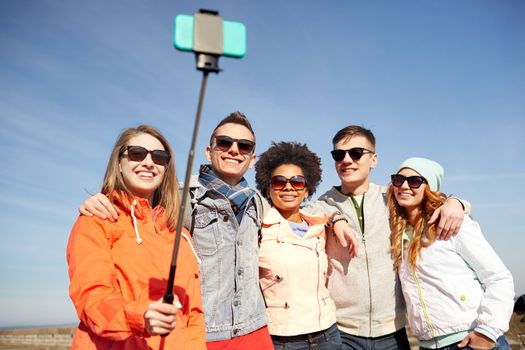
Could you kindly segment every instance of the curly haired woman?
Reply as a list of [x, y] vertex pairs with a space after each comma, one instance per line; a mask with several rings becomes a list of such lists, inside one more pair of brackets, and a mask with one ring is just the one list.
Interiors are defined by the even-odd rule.
[[291, 142], [272, 143], [268, 150], [261, 154], [255, 166], [257, 188], [270, 203], [272, 207], [263, 220], [261, 245], [259, 258], [260, 280], [267, 306], [267, 310], [270, 320], [269, 329], [275, 349], [339, 349], [341, 342], [336, 324], [335, 306], [326, 287], [328, 271], [328, 261], [325, 249], [325, 226], [329, 215], [312, 215], [300, 209], [303, 202], [314, 193], [321, 179], [321, 165], [319, 157], [308, 149], [307, 145]]
[[203, 307], [201, 299], [198, 260], [187, 231], [183, 230], [179, 248], [177, 275], [173, 291], [175, 299], [173, 304], [163, 303], [161, 299], [166, 287], [170, 261], [175, 237], [176, 220], [179, 208], [178, 184], [172, 150], [167, 140], [159, 131], [147, 124], [136, 127], [125, 129], [118, 138], [111, 152], [101, 190], [121, 212], [121, 219], [117, 222], [106, 221], [97, 217], [79, 216], [70, 234], [67, 250], [70, 282], [69, 291], [80, 321], [72, 342], [72, 349], [94, 350], [99, 349], [173, 349], [202, 350], [206, 348]]

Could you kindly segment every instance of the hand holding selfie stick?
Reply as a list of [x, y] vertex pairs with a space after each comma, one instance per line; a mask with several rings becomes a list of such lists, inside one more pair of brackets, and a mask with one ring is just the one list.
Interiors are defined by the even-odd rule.
[[246, 49], [246, 32], [243, 24], [223, 21], [217, 11], [205, 10], [201, 9], [195, 16], [179, 15], [175, 18], [175, 47], [180, 50], [195, 52], [197, 69], [203, 72], [203, 75], [192, 139], [188, 158], [180, 209], [178, 215], [175, 240], [166, 292], [163, 298], [163, 302], [171, 304], [174, 300], [173, 289], [177, 263], [177, 259], [183, 223], [189, 192], [192, 165], [194, 157], [196, 140], [197, 138], [208, 74], [212, 72], [218, 73], [220, 69], [218, 65], [218, 59], [222, 55], [240, 58], [244, 56]]

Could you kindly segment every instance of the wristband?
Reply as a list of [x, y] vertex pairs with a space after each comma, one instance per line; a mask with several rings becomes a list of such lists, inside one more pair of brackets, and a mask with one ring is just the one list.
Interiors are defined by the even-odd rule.
[[339, 217], [331, 221], [332, 225], [336, 225], [334, 224], [340, 221], [346, 221], [344, 222], [348, 223], [348, 220], [344, 217]]
[[330, 222], [332, 225], [339, 221], [343, 221], [343, 220], [348, 223], [348, 221], [344, 215], [339, 211], [335, 211], [331, 216], [330, 218]]

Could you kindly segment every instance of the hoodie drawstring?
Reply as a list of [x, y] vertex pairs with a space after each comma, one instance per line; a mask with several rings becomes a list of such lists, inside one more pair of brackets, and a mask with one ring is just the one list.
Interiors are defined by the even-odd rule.
[[[139, 230], [138, 229], [137, 220], [134, 211], [134, 209], [137, 204], [137, 202], [135, 198], [131, 206], [131, 214], [133, 221], [134, 229], [136, 236], [136, 240], [137, 244], [141, 244], [143, 241], [140, 236]], [[191, 243], [191, 239], [184, 233], [181, 234], [185, 238], [189, 245], [199, 265], [201, 261], [196, 252], [194, 249], [193, 245]]]
[[131, 206], [131, 214], [133, 221], [134, 229], [136, 236], [136, 240], [137, 244], [141, 244], [142, 242], [142, 240], [139, 233], [137, 222], [137, 220], [134, 213], [134, 208], [137, 203], [135, 198]]
[[193, 246], [189, 237], [183, 232], [180, 234], [185, 238], [193, 253], [197, 260], [197, 263], [200, 264], [201, 264], [201, 260], [198, 256]]

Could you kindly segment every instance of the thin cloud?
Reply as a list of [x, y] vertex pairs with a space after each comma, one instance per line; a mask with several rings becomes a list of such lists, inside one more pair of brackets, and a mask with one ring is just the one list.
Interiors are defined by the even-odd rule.
[[514, 173], [507, 173], [487, 174], [483, 174], [461, 175], [457, 175], [447, 176], [446, 179], [447, 182], [472, 181], [482, 181], [498, 179], [515, 179], [519, 180], [520, 179], [525, 178], [525, 172], [516, 172]]

